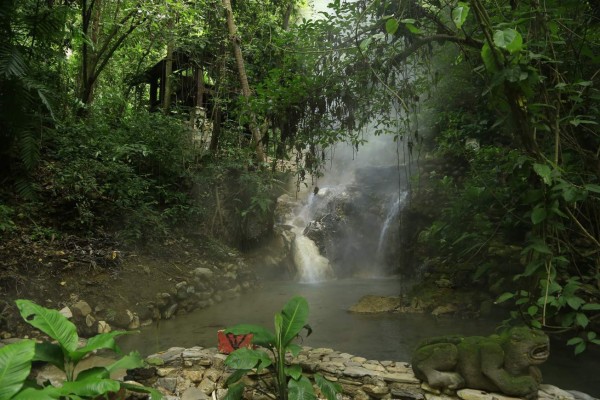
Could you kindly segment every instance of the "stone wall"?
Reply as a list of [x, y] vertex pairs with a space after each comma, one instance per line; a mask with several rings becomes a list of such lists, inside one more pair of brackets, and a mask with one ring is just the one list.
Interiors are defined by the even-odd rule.
[[[301, 365], [305, 374], [310, 378], [315, 373], [319, 373], [327, 379], [338, 383], [342, 388], [343, 392], [339, 398], [364, 400], [375, 399], [427, 400], [510, 400], [507, 396], [468, 389], [461, 390], [454, 396], [441, 394], [423, 384], [415, 377], [409, 364], [405, 362], [368, 360], [364, 358], [326, 348], [316, 348], [304, 347], [297, 358], [288, 358], [289, 362]], [[227, 356], [219, 353], [213, 348], [194, 347], [189, 349], [181, 348], [172, 348], [164, 352], [149, 356], [146, 361], [152, 366], [143, 370], [132, 371], [126, 379], [131, 379], [156, 388], [162, 392], [167, 400], [188, 400], [221, 399], [226, 394], [225, 383], [232, 371], [225, 367], [224, 362]], [[538, 394], [541, 400], [593, 400], [593, 397], [577, 392], [568, 392], [550, 385], [542, 385]], [[246, 384], [259, 386], [262, 390], [248, 390], [245, 394], [246, 399], [260, 400], [273, 399], [263, 392], [269, 392], [268, 386], [273, 378], [266, 372], [260, 375], [252, 374], [246, 378]]]

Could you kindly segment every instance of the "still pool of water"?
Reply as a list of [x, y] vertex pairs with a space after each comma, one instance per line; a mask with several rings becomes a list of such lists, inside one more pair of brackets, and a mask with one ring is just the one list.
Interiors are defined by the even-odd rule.
[[[301, 284], [289, 281], [267, 281], [252, 293], [245, 293], [239, 297], [226, 300], [209, 308], [177, 317], [143, 329], [141, 334], [124, 337], [119, 343], [125, 351], [136, 349], [146, 355], [175, 346], [186, 347], [199, 346], [216, 348], [216, 330], [241, 323], [257, 324], [272, 328], [274, 315], [294, 294], [307, 298], [310, 308], [309, 323], [313, 329], [311, 336], [305, 338], [303, 344], [313, 347], [327, 347], [372, 359], [384, 360], [409, 361], [413, 347], [424, 337], [458, 333], [469, 335], [487, 335], [493, 332], [499, 321], [478, 319], [438, 318], [428, 315], [414, 314], [388, 314], [368, 315], [348, 313], [348, 309], [364, 295], [396, 295], [403, 290], [401, 280], [393, 278], [380, 279], [344, 279], [312, 284]], [[572, 349], [559, 348], [551, 350], [551, 358], [543, 367], [544, 381], [562, 388], [583, 391], [595, 396], [600, 396], [600, 359], [591, 355], [576, 357], [572, 355]]]

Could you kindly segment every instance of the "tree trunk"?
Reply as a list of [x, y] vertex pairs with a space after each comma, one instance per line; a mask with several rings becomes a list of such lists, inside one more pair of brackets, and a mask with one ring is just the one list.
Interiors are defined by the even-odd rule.
[[168, 113], [169, 109], [171, 105], [172, 89], [172, 83], [173, 61], [174, 44], [172, 38], [169, 38], [167, 45], [167, 55], [165, 61], [162, 77], [163, 82], [161, 86], [165, 90], [161, 94], [163, 98], [163, 102], [162, 106], [164, 114]]
[[[233, 45], [234, 52], [243, 96], [247, 99], [251, 98], [251, 93], [246, 72], [240, 44], [240, 40], [237, 34], [237, 28], [235, 24], [230, 0], [222, 0], [226, 13], [229, 36]], [[256, 147], [256, 157], [258, 162], [265, 162], [265, 155], [261, 139], [261, 134], [257, 124], [255, 115], [251, 115], [251, 125], [250, 127]]]

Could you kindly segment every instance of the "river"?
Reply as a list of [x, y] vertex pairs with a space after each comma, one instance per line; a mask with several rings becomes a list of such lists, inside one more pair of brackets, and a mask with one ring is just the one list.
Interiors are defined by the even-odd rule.
[[[310, 313], [309, 322], [314, 332], [304, 340], [303, 344], [313, 347], [327, 347], [372, 359], [402, 361], [410, 361], [412, 348], [424, 337], [456, 333], [471, 335], [490, 335], [501, 320], [497, 319], [464, 319], [449, 317], [437, 318], [430, 315], [416, 314], [389, 314], [367, 315], [350, 313], [346, 310], [366, 294], [383, 295], [396, 295], [404, 289], [400, 280], [395, 278], [380, 279], [344, 279], [311, 284], [302, 284], [291, 281], [264, 281], [262, 288], [236, 298], [228, 299], [211, 307], [143, 328], [141, 334], [121, 338], [120, 343], [124, 350], [136, 349], [146, 355], [175, 346], [188, 347], [197, 346], [216, 347], [216, 330], [240, 323], [253, 323], [272, 328], [274, 314], [294, 295], [302, 295], [309, 301]], [[549, 361], [542, 366], [545, 382], [562, 388], [582, 391], [600, 398], [600, 382], [597, 378], [600, 367], [600, 358], [591, 354], [574, 357], [571, 349], [555, 345]]]

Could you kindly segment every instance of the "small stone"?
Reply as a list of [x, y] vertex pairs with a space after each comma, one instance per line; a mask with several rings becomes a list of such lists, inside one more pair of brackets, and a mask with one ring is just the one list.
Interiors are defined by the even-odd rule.
[[163, 312], [163, 318], [166, 319], [170, 319], [174, 314], [178, 308], [178, 304], [176, 303], [174, 304], [172, 304], [168, 309]]
[[71, 319], [73, 316], [73, 314], [70, 308], [68, 307], [64, 307], [58, 312], [62, 315], [68, 319]]
[[363, 367], [370, 370], [380, 372], [386, 372], [386, 370], [383, 366], [375, 364], [363, 364]]
[[177, 283], [175, 286], [175, 287], [177, 290], [184, 289], [187, 287], [187, 282], [185, 281], [184, 281]]
[[130, 323], [127, 328], [130, 330], [135, 330], [140, 328], [140, 326], [141, 326], [139, 317], [137, 315], [133, 315], [133, 317]]
[[158, 378], [156, 382], [156, 385], [163, 388], [168, 392], [174, 394], [177, 386], [177, 378], [171, 378], [161, 377], [163, 378]]
[[407, 383], [414, 383], [418, 384], [419, 380], [411, 373], [391, 373], [393, 374], [387, 373], [389, 374], [382, 374], [381, 377], [385, 380], [390, 382]]
[[204, 378], [197, 387], [204, 393], [208, 395], [212, 393], [215, 389], [216, 391], [216, 386], [215, 382], [211, 381], [210, 379]]
[[464, 400], [488, 400], [492, 399], [497, 400], [515, 400], [519, 398], [517, 398], [508, 396], [496, 393], [489, 393], [484, 391], [472, 389], [462, 389], [457, 392], [458, 397]]
[[367, 385], [363, 385], [362, 390], [366, 393], [370, 395], [375, 397], [380, 398], [384, 396], [390, 392], [389, 388], [386, 386]]
[[[438, 395], [430, 393], [425, 393], [425, 399], [428, 400], [455, 400], [455, 397], [453, 397], [445, 395]], [[493, 400], [489, 398], [488, 398], [487, 400]]]
[[404, 400], [424, 400], [424, 395], [420, 392], [418, 388], [410, 388], [395, 387], [393, 384], [390, 392], [391, 392], [392, 397], [397, 399]]
[[211, 398], [200, 389], [193, 387], [191, 387], [184, 391], [181, 397], [181, 400], [207, 400]]
[[80, 300], [73, 304], [72, 307], [73, 314], [77, 317], [85, 317], [89, 315], [92, 311], [91, 307], [86, 301]]
[[203, 371], [197, 370], [189, 370], [183, 372], [183, 376], [195, 383], [198, 383], [202, 381], [203, 377]]
[[343, 372], [343, 374], [350, 377], [357, 378], [374, 374], [374, 371], [361, 367], [347, 367]]
[[363, 357], [358, 357], [358, 356], [356, 357], [352, 357], [351, 360], [352, 362], [361, 363], [361, 364], [366, 362], [367, 360], [367, 359]]
[[173, 368], [159, 368], [156, 372], [159, 377], [165, 377], [172, 373], [175, 369]]
[[210, 368], [206, 370], [204, 374], [204, 378], [207, 378], [214, 382], [217, 382], [221, 376], [222, 375], [222, 371], [212, 368]]
[[436, 307], [431, 313], [433, 316], [437, 316], [441, 315], [454, 313], [458, 311], [458, 307], [454, 304], [446, 304], [448, 305], [444, 305]]
[[105, 321], [98, 321], [98, 327], [97, 331], [99, 334], [112, 332], [111, 331], [111, 328], [109, 324]]
[[204, 268], [201, 267], [194, 269], [193, 272], [192, 272], [194, 276], [209, 279], [213, 277], [214, 273], [213, 271], [207, 268]]
[[96, 321], [96, 319], [90, 314], [88, 314], [85, 318], [85, 322], [86, 326], [91, 328], [94, 324]]

